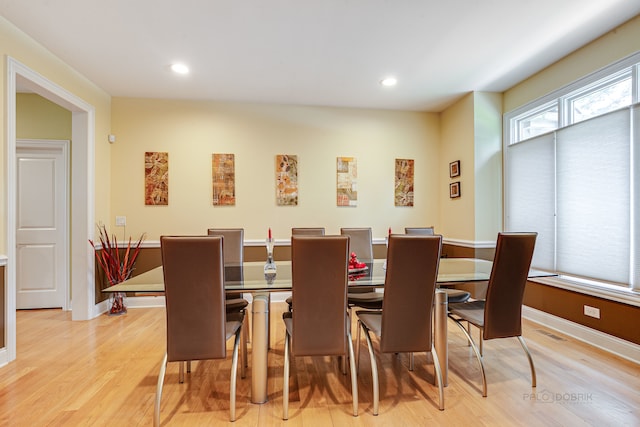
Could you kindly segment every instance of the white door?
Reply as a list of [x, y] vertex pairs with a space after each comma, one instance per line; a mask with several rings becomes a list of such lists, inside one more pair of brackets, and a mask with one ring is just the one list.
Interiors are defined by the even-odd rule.
[[21, 309], [44, 308], [68, 308], [67, 296], [69, 267], [67, 238], [68, 220], [67, 196], [68, 192], [68, 151], [69, 141], [17, 140], [17, 185], [16, 240], [17, 244], [16, 257], [16, 308]]

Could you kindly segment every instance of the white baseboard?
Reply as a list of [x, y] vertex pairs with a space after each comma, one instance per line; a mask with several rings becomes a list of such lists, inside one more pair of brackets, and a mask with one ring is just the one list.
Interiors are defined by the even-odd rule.
[[[137, 308], [160, 307], [165, 307], [165, 297], [160, 295], [158, 296], [140, 296], [128, 297], [126, 300], [126, 304], [128, 308]], [[291, 291], [283, 291], [281, 292], [271, 292], [271, 302], [283, 302], [291, 295]], [[251, 294], [243, 294], [243, 297], [250, 302], [252, 302]], [[105, 312], [108, 310], [105, 307]]]
[[635, 344], [596, 330], [584, 326], [530, 307], [523, 306], [523, 317], [527, 319], [560, 332], [591, 345], [635, 363], [640, 364], [640, 345]]
[[274, 302], [284, 302], [287, 298], [291, 296], [291, 292], [289, 291], [285, 291], [281, 292], [275, 292], [271, 294], [271, 301]]
[[157, 296], [144, 296], [126, 297], [126, 304], [127, 308], [138, 308], [161, 307], [165, 307], [165, 298], [162, 294]]
[[8, 364], [8, 353], [6, 347], [0, 349], [0, 367], [4, 366]]
[[100, 315], [107, 312], [109, 309], [109, 299], [102, 301], [99, 303], [94, 305], [92, 312], [92, 318], [98, 317]]

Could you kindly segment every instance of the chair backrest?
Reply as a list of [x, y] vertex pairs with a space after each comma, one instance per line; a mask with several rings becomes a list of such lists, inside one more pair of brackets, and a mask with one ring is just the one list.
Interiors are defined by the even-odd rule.
[[166, 301], [167, 341], [167, 351], [168, 361], [178, 361], [226, 358], [226, 326], [222, 238], [218, 236], [160, 236]]
[[332, 355], [345, 355], [347, 347], [347, 312], [348, 236], [292, 236], [292, 303], [295, 308], [293, 312], [292, 349], [293, 356]]
[[323, 227], [295, 227], [291, 229], [291, 236], [298, 235], [325, 236], [325, 228]]
[[498, 233], [495, 255], [486, 295], [483, 339], [487, 339], [520, 336], [522, 332], [521, 321], [521, 312], [523, 297], [534, 249], [537, 233]]
[[383, 304], [382, 309], [380, 352], [408, 352], [431, 351], [432, 343], [432, 314], [442, 241], [442, 236], [392, 235], [388, 237], [387, 264]]
[[430, 227], [405, 227], [405, 234], [412, 235], [433, 235], [435, 234], [434, 227], [432, 226]]
[[244, 228], [209, 228], [207, 234], [211, 236], [223, 236], [224, 238], [223, 244], [224, 260], [225, 264], [242, 264], [244, 259], [244, 250], [243, 246], [244, 238]]
[[372, 233], [371, 228], [340, 228], [341, 235], [347, 235], [350, 237], [349, 252], [355, 252], [357, 256], [360, 260], [372, 260], [373, 258]]

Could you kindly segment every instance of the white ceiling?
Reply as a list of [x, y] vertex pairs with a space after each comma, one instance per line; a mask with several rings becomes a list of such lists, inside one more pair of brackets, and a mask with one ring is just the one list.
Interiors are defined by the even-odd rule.
[[[0, 12], [6, 18], [112, 96], [195, 99], [428, 111], [439, 111], [469, 91], [503, 91], [640, 13], [640, 0], [166, 0], [0, 0]], [[192, 70], [188, 76], [174, 75], [168, 66], [175, 61], [186, 62]], [[377, 82], [386, 75], [395, 75], [399, 82], [395, 88], [383, 88]]]

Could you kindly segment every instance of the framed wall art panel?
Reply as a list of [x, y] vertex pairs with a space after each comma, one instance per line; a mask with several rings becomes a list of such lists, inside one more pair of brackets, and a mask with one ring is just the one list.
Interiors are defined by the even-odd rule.
[[145, 152], [145, 205], [168, 205], [168, 152]]
[[355, 157], [337, 157], [337, 206], [346, 206], [353, 207], [357, 206], [357, 162]]
[[212, 202], [214, 206], [235, 206], [236, 199], [235, 190], [235, 158], [234, 154], [214, 154], [212, 156]]
[[280, 155], [276, 155], [275, 163], [276, 171], [276, 204], [279, 206], [297, 206], [298, 202], [298, 185], [297, 181], [298, 175], [298, 170], [297, 155], [289, 155], [284, 154]]
[[395, 177], [394, 196], [395, 206], [414, 206], [414, 159], [395, 159]]

